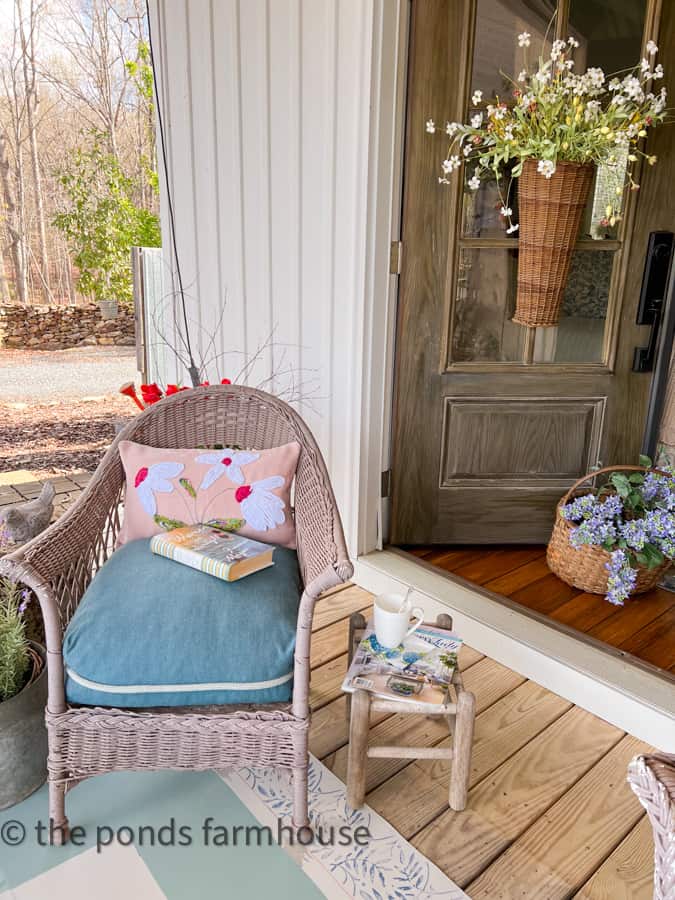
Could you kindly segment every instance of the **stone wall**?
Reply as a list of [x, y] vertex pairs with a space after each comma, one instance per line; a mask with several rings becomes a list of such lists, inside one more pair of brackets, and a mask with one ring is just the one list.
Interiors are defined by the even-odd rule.
[[135, 342], [135, 328], [133, 312], [120, 308], [117, 318], [103, 321], [98, 304], [83, 306], [0, 306], [0, 347], [14, 349], [51, 350], [65, 349], [78, 346], [113, 345], [133, 346]]

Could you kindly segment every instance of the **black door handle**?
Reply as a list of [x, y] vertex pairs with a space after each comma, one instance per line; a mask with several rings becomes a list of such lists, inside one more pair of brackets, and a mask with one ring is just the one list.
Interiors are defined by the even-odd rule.
[[665, 295], [671, 258], [673, 251], [673, 232], [663, 232], [650, 233], [636, 321], [637, 325], [651, 325], [651, 330], [647, 347], [635, 347], [632, 370], [635, 372], [649, 372], [653, 370], [658, 343]]
[[663, 300], [653, 301], [652, 308], [652, 323], [648, 343], [646, 347], [635, 347], [632, 370], [635, 372], [649, 372], [653, 371], [656, 352], [658, 345], [659, 333], [662, 317], [662, 308]]

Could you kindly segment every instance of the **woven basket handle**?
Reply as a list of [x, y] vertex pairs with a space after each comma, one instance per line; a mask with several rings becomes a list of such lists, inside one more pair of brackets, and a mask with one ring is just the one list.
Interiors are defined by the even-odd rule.
[[670, 477], [667, 472], [657, 468], [650, 468], [632, 465], [617, 465], [602, 468], [586, 474], [576, 481], [569, 489], [560, 501], [559, 506], [564, 506], [568, 502], [575, 490], [585, 482], [599, 475], [619, 471], [638, 471], [648, 473], [655, 473], [666, 477]]

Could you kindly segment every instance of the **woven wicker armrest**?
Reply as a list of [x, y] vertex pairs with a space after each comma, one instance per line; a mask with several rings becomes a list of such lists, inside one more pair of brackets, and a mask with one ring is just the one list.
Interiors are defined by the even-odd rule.
[[112, 552], [120, 523], [118, 510], [123, 482], [121, 465], [118, 457], [107, 454], [89, 484], [70, 509], [47, 529], [22, 547], [0, 559], [0, 575], [31, 588], [38, 598], [44, 617], [48, 648], [54, 651], [60, 644], [61, 631], [67, 624], [95, 572]]
[[638, 756], [633, 759], [628, 768], [628, 782], [641, 803], [645, 807], [652, 826], [655, 852], [654, 857], [654, 900], [668, 900], [675, 896], [675, 756], [659, 753]]

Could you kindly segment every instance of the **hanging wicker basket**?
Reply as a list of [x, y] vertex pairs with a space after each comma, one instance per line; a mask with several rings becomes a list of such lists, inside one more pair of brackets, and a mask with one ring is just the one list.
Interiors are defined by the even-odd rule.
[[[563, 517], [562, 510], [575, 492], [583, 483], [601, 474], [622, 471], [653, 472], [668, 477], [662, 470], [623, 465], [603, 468], [582, 477], [569, 489], [558, 504], [553, 532], [547, 548], [547, 563], [552, 572], [569, 585], [589, 593], [606, 594], [608, 587], [608, 572], [605, 566], [611, 560], [611, 554], [598, 545], [583, 545], [577, 549], [572, 546], [569, 539], [571, 530], [576, 526]], [[636, 583], [631, 595], [641, 594], [654, 588], [671, 564], [669, 559], [661, 565], [652, 569], [638, 565]]]
[[526, 159], [518, 181], [519, 245], [516, 311], [512, 321], [530, 327], [553, 326], [557, 324], [573, 251], [594, 174], [594, 164], [558, 162], [554, 173], [549, 179], [537, 172], [537, 160]]

